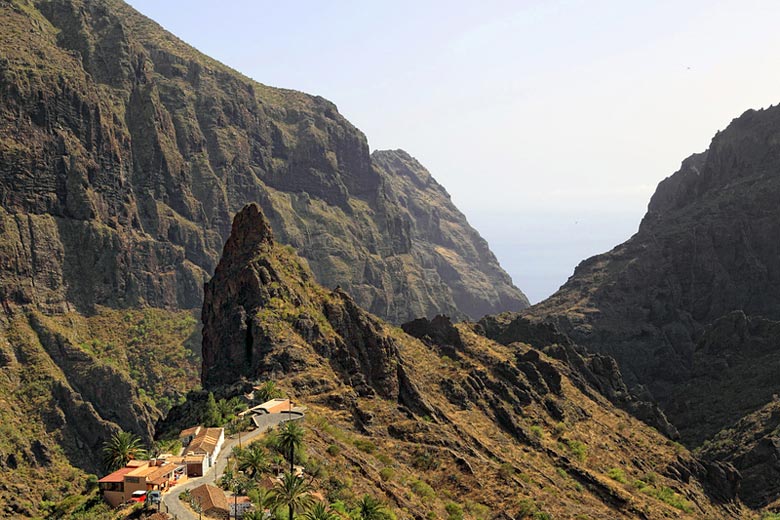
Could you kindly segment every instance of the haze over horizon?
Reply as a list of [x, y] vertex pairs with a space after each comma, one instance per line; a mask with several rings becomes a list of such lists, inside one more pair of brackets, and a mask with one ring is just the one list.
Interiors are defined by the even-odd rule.
[[657, 183], [677, 170], [683, 158], [706, 149], [712, 136], [747, 109], [765, 107], [780, 101], [780, 71], [772, 65], [780, 50], [780, 36], [773, 26], [780, 13], [780, 5], [767, 2], [662, 2], [647, 6], [614, 2], [492, 2], [454, 6], [449, 2], [416, 3], [407, 1], [366, 5], [357, 2], [287, 3], [236, 1], [227, 6], [201, 0], [175, 1], [129, 0], [133, 6], [188, 43], [261, 83], [320, 95], [336, 103], [341, 113], [366, 134], [372, 149], [402, 148], [417, 158], [451, 194], [454, 201], [486, 239], [518, 287], [535, 303], [557, 290], [581, 260], [614, 247], [635, 232]]

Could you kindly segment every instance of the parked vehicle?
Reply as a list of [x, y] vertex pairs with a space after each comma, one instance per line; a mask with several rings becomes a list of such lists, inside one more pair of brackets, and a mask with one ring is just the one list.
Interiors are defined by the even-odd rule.
[[139, 491], [134, 491], [131, 496], [130, 501], [135, 502], [144, 502], [146, 499], [147, 492], [144, 490], [137, 490]]

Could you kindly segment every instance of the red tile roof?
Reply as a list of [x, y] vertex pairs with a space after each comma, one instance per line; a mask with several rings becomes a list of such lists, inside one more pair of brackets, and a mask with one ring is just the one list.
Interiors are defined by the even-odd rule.
[[223, 510], [224, 511], [229, 511], [229, 507], [227, 499], [224, 493], [220, 488], [207, 484], [204, 484], [191, 490], [191, 494], [196, 500], [199, 496], [201, 500], [200, 504], [204, 513], [214, 508]]
[[128, 473], [137, 468], [129, 467], [124, 467], [110, 474], [105, 476], [98, 481], [100, 483], [109, 483], [124, 482], [124, 476]]

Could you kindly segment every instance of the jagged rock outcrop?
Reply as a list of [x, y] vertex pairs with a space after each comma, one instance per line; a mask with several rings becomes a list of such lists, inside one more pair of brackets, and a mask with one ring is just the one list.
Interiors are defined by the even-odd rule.
[[[305, 263], [288, 247], [278, 245], [259, 206], [251, 204], [237, 214], [221, 260], [206, 288], [203, 312], [203, 388], [225, 398], [257, 381], [272, 379], [297, 401], [306, 405], [312, 452], [327, 458], [322, 464], [334, 472], [323, 487], [336, 494], [348, 479], [351, 493], [369, 489], [416, 519], [449, 509], [444, 497], [456, 497], [522, 516], [533, 510], [564, 517], [575, 512], [597, 518], [659, 518], [675, 515], [715, 518], [740, 518], [747, 512], [734, 497], [740, 474], [726, 464], [698, 462], [687, 450], [613, 406], [583, 374], [598, 382], [609, 370], [588, 372], [586, 358], [577, 354], [583, 367], [573, 368], [574, 347], [570, 343], [547, 345], [543, 350], [518, 341], [503, 345], [475, 332], [482, 326], [472, 323], [453, 324], [446, 316], [416, 319], [397, 330], [363, 310], [342, 290], [327, 290], [316, 284]], [[528, 325], [540, 337], [565, 339], [550, 327]], [[390, 464], [404, 479], [378, 476], [377, 471]], [[170, 418], [185, 417], [188, 411], [174, 409]], [[427, 484], [413, 484], [413, 494], [403, 487], [408, 480]], [[618, 372], [609, 383], [621, 387]], [[376, 466], [371, 453], [381, 453]]]
[[312, 348], [320, 355], [329, 359], [333, 366], [359, 395], [372, 395], [376, 392], [386, 398], [398, 398], [399, 386], [397, 371], [391, 362], [398, 348], [394, 340], [376, 319], [358, 307], [342, 289], [328, 291], [317, 285], [307, 267], [302, 264], [294, 252], [275, 243], [270, 225], [257, 205], [249, 204], [236, 215], [222, 258], [215, 271], [214, 277], [206, 284], [203, 311], [202, 381], [205, 387], [216, 387], [234, 382], [242, 377], [253, 378], [262, 373], [276, 377], [309, 369], [306, 359]]
[[[714, 137], [708, 151], [687, 158], [679, 171], [659, 184], [637, 234], [611, 251], [582, 262], [564, 286], [550, 298], [528, 311], [527, 316], [552, 322], [581, 346], [616, 358], [628, 386], [641, 385], [661, 407], [689, 446], [695, 446], [744, 415], [763, 406], [780, 388], [775, 351], [778, 339], [776, 322], [780, 317], [780, 254], [776, 237], [780, 228], [780, 175], [780, 146], [776, 137], [780, 129], [780, 107], [747, 111]], [[746, 497], [755, 492], [747, 482], [740, 491]]]
[[31, 305], [51, 313], [72, 307], [91, 313], [95, 306], [200, 308], [202, 283], [213, 273], [234, 213], [249, 201], [262, 203], [280, 241], [297, 247], [319, 281], [331, 287], [338, 285], [369, 310], [395, 322], [439, 312], [462, 316], [521, 309], [529, 304], [445, 192], [416, 161], [401, 151], [377, 152], [371, 157], [365, 136], [341, 116], [334, 105], [322, 98], [260, 85], [195, 51], [119, 0], [10, 1], [2, 5], [0, 85], [0, 299], [6, 306]]

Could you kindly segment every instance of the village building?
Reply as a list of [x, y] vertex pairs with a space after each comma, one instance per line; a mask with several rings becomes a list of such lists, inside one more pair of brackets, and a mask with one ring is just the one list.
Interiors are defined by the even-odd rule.
[[206, 428], [199, 426], [182, 431], [179, 436], [179, 439], [185, 447], [184, 452], [185, 456], [200, 455], [205, 456], [206, 462], [204, 468], [209, 468], [213, 466], [225, 440], [223, 428]]
[[220, 488], [208, 484], [204, 484], [191, 490], [192, 503], [200, 508], [203, 515], [214, 518], [228, 520], [230, 513], [230, 507], [227, 499], [224, 493]]
[[208, 461], [206, 455], [200, 454], [202, 455], [169, 456], [165, 459], [168, 461], [185, 467], [186, 472], [185, 473], [188, 478], [203, 476], [208, 468]]
[[275, 398], [277, 399], [272, 399], [256, 406], [250, 408], [240, 413], [239, 416], [243, 416], [249, 414], [258, 414], [263, 415], [277, 413], [287, 412], [291, 410], [292, 405], [289, 399], [285, 398]]
[[134, 492], [147, 492], [155, 490], [165, 492], [180, 478], [185, 475], [185, 467], [179, 464], [158, 460], [145, 461], [137, 460], [132, 460], [124, 467], [100, 479], [98, 483], [104, 498], [109, 504], [115, 507], [122, 503], [129, 501], [132, 497]]

